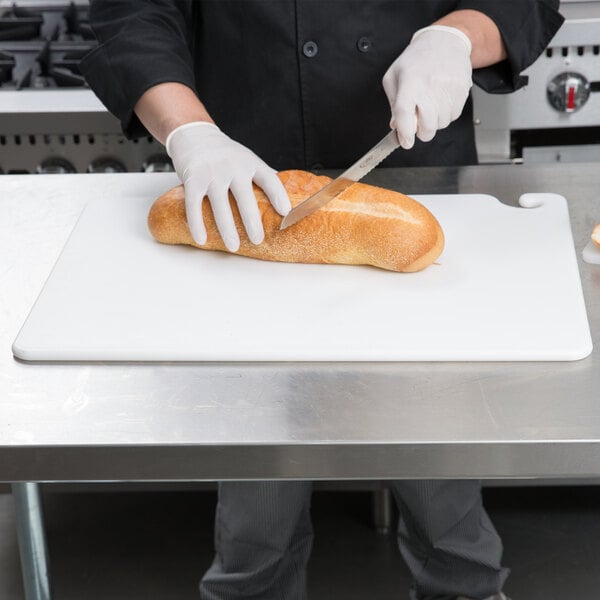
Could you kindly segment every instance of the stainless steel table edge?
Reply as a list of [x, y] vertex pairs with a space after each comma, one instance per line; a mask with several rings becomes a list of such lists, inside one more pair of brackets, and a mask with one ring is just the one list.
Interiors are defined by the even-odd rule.
[[[533, 442], [515, 440], [507, 442], [369, 443], [350, 444], [333, 442], [290, 444], [219, 444], [200, 446], [182, 445], [160, 446], [76, 446], [68, 447], [38, 446], [0, 448], [4, 460], [0, 465], [0, 481], [78, 482], [263, 480], [267, 479], [308, 480], [342, 480], [468, 478], [484, 479], [523, 478], [592, 478], [600, 476], [600, 440], [541, 441]], [[20, 459], [13, 462], [12, 455]]]

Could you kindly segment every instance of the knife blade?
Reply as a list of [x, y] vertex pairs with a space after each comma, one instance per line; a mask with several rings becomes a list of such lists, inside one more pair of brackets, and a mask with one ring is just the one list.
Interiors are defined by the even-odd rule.
[[400, 146], [395, 129], [391, 130], [388, 134], [363, 156], [339, 176], [316, 193], [293, 208], [283, 219], [280, 226], [281, 231], [309, 215], [329, 202], [350, 186], [360, 180], [396, 149]]

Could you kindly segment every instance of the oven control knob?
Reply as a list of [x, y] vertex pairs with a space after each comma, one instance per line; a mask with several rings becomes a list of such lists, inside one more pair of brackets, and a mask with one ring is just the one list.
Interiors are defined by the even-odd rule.
[[121, 173], [128, 172], [124, 164], [115, 158], [111, 157], [101, 157], [94, 160], [88, 165], [87, 172], [90, 173]]
[[581, 74], [574, 72], [565, 72], [558, 75], [551, 80], [547, 88], [547, 98], [553, 108], [560, 112], [571, 113], [580, 109], [588, 100], [590, 93], [590, 82]]
[[147, 173], [152, 172], [173, 172], [174, 170], [173, 164], [168, 156], [163, 154], [156, 155], [152, 155], [146, 160], [142, 166], [142, 170]]
[[62, 157], [56, 156], [52, 156], [42, 161], [37, 168], [37, 173], [44, 174], [65, 174], [76, 173], [76, 170], [72, 163]]

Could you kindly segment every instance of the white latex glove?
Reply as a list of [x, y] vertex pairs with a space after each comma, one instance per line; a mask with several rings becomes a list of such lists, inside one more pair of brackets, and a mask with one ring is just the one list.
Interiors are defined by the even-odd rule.
[[202, 200], [208, 196], [218, 230], [228, 250], [234, 252], [239, 249], [240, 241], [234, 222], [228, 195], [229, 191], [233, 194], [250, 241], [255, 244], [261, 243], [265, 237], [260, 213], [252, 187], [252, 181], [262, 188], [277, 212], [283, 216], [291, 209], [289, 198], [275, 171], [249, 149], [228, 137], [216, 125], [205, 122], [193, 122], [178, 127], [170, 133], [165, 143], [167, 152], [171, 158], [177, 173], [184, 185], [186, 214], [191, 234], [197, 244], [206, 244], [207, 234], [202, 215]]
[[460, 116], [472, 85], [472, 69], [470, 57], [472, 46], [468, 37], [460, 29], [438, 25], [434, 25], [415, 32], [407, 48], [390, 66], [383, 78], [383, 86], [391, 107], [392, 118], [390, 123], [391, 129], [396, 129], [401, 146], [408, 150], [414, 145], [415, 135], [424, 142], [430, 141], [438, 130], [446, 127]]

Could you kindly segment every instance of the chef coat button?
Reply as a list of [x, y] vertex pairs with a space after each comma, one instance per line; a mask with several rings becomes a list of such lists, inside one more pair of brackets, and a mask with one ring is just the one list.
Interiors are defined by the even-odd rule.
[[370, 39], [366, 37], [362, 37], [357, 41], [357, 46], [358, 50], [364, 53], [368, 52], [371, 48], [372, 44]]
[[317, 55], [318, 51], [318, 47], [316, 43], [313, 41], [309, 41], [304, 44], [302, 49], [303, 53], [306, 57], [311, 58]]
[[311, 170], [323, 170], [324, 168], [323, 164], [319, 163], [315, 163], [311, 165]]

